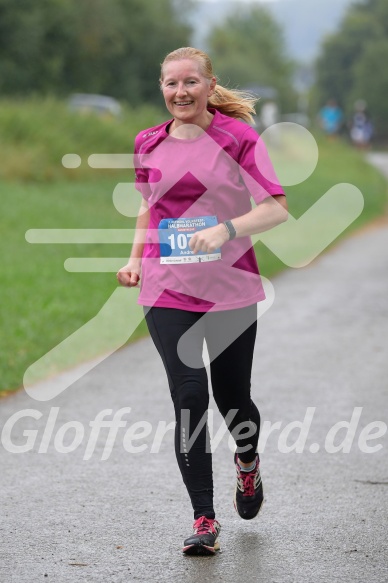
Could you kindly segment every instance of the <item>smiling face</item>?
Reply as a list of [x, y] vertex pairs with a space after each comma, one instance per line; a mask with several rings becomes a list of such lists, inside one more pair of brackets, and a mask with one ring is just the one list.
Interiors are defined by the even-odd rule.
[[167, 62], [164, 66], [161, 86], [167, 109], [173, 115], [175, 122], [175, 127], [184, 124], [195, 124], [205, 129], [209, 124], [209, 114], [207, 110], [207, 105], [208, 97], [213, 93], [216, 82], [215, 76], [209, 80], [201, 74], [199, 64], [194, 60], [186, 59]]

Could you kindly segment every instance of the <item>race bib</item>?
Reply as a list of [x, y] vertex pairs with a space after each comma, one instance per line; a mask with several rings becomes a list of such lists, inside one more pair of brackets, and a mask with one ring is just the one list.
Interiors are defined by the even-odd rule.
[[184, 218], [170, 218], [161, 220], [158, 228], [160, 248], [160, 264], [174, 264], [193, 263], [218, 260], [221, 259], [221, 249], [219, 248], [212, 253], [200, 252], [193, 254], [189, 246], [190, 239], [194, 234], [197, 231], [218, 225], [218, 221], [216, 216], [202, 216], [204, 217]]

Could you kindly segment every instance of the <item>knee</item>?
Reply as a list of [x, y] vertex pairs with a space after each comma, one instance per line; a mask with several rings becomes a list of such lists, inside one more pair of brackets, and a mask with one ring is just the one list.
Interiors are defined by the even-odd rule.
[[203, 413], [208, 409], [209, 400], [208, 389], [199, 383], [189, 382], [191, 383], [186, 383], [180, 388], [178, 399], [178, 408], [181, 410], [186, 409], [193, 413]]

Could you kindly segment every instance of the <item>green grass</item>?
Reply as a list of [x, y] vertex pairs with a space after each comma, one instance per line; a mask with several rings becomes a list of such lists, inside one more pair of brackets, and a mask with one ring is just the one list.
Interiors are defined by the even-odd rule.
[[[346, 229], [340, 235], [327, 249], [329, 249], [341, 239], [362, 226], [387, 213], [388, 196], [387, 183], [377, 170], [369, 165], [365, 160], [363, 154], [350, 146], [342, 140], [331, 142], [318, 133], [316, 137], [319, 150], [319, 158], [317, 166], [312, 175], [305, 181], [297, 185], [285, 188], [290, 212], [295, 218], [299, 218], [328, 191], [334, 186], [341, 183], [348, 183], [354, 185], [362, 192], [364, 199], [364, 207], [360, 216]], [[255, 246], [262, 275], [270, 277], [284, 269], [284, 264], [259, 241]], [[330, 226], [331, 216], [322, 218], [322, 224], [316, 227], [325, 228], [325, 220], [328, 229]]]
[[[2, 332], [0, 343], [2, 390], [21, 386], [24, 371], [29, 365], [85, 323], [98, 312], [118, 285], [113, 273], [69, 273], [64, 268], [64, 261], [69, 257], [128, 257], [129, 245], [87, 244], [28, 244], [25, 239], [27, 229], [66, 228], [126, 228], [133, 225], [131, 220], [120, 215], [113, 206], [112, 195], [116, 181], [106, 178], [95, 183], [81, 183], [65, 182], [35, 185], [23, 185], [19, 183], [3, 183], [0, 187], [2, 191], [2, 268], [0, 274], [0, 284], [2, 292], [1, 312]], [[81, 361], [95, 356], [86, 345], [78, 355]]]
[[[63, 262], [70, 257], [129, 257], [129, 247], [124, 244], [75, 244], [35, 245], [25, 242], [25, 232], [30, 229], [79, 228], [121, 229], [133, 226], [133, 220], [120, 214], [112, 204], [112, 193], [118, 182], [130, 182], [133, 178], [131, 171], [102, 172], [85, 168], [69, 172], [60, 167], [62, 153], [77, 152], [83, 157], [95, 152], [130, 152], [134, 135], [141, 128], [158, 122], [158, 112], [147, 110], [128, 115], [123, 121], [82, 118], [69, 114], [61, 104], [49, 102], [38, 115], [36, 104], [26, 104], [22, 107], [5, 103], [9, 115], [0, 114], [0, 132], [2, 144], [11, 150], [5, 157], [0, 185], [2, 201], [1, 225], [2, 239], [2, 268], [0, 272], [2, 333], [0, 348], [1, 390], [6, 391], [21, 387], [25, 370], [38, 359], [96, 315], [117, 287], [114, 273], [68, 273]], [[306, 182], [286, 189], [291, 213], [296, 217], [300, 216], [331, 187], [340, 182], [349, 182], [358, 186], [365, 196], [365, 207], [361, 216], [344, 234], [382, 215], [386, 202], [386, 184], [382, 177], [364, 162], [362, 155], [341, 142], [331, 143], [319, 139], [320, 157], [316, 171]], [[285, 267], [263, 244], [257, 243], [256, 249], [262, 273], [269, 278]], [[103, 341], [79, 347], [75, 360], [58, 363], [50, 372], [81, 362], [107, 350]], [[142, 321], [130, 341], [147, 333]], [[39, 169], [24, 163], [41, 157], [43, 161]], [[20, 116], [31, 129], [18, 122], [14, 128], [11, 122]], [[44, 118], [51, 126], [34, 133], [42, 125]], [[23, 153], [20, 162], [16, 163], [19, 150]], [[30, 121], [34, 113], [40, 118]]]
[[[138, 109], [123, 108], [123, 113], [120, 118], [98, 117], [92, 114], [82, 114], [69, 111], [65, 104], [55, 99], [47, 98], [14, 101], [0, 100], [0, 145], [2, 156], [0, 171], [0, 179], [9, 180], [44, 182], [59, 180], [95, 180], [96, 170], [89, 169], [86, 158], [92, 153], [131, 153], [134, 135], [143, 129], [161, 122], [164, 118], [162, 112], [151, 106], [144, 106]], [[81, 156], [82, 164], [77, 170], [70, 170], [63, 167], [61, 163], [63, 155], [69, 153], [75, 153]], [[98, 170], [100, 176], [111, 172]]]

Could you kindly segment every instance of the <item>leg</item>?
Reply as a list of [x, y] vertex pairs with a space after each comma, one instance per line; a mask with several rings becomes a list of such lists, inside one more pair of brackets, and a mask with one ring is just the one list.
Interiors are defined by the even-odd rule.
[[[152, 338], [165, 366], [176, 416], [175, 443], [175, 449], [179, 467], [193, 506], [195, 519], [204, 516], [214, 519], [213, 496], [212, 462], [209, 444], [209, 436], [206, 422], [209, 397], [207, 376], [205, 368], [192, 368], [183, 363], [177, 354], [177, 347], [180, 337], [194, 324], [199, 321], [203, 314], [169, 308], [153, 308], [145, 308], [147, 324]], [[201, 358], [204, 338], [203, 327], [199, 325], [195, 334], [190, 335], [190, 350]], [[193, 444], [190, 443], [190, 438], [198, 425], [202, 426]], [[188, 412], [191, 417], [187, 423]]]
[[[257, 326], [257, 308], [255, 304], [246, 308], [221, 312], [208, 313], [209, 318], [206, 323], [206, 340], [211, 361], [210, 365], [213, 393], [217, 406], [225, 419], [231, 409], [237, 410], [236, 414], [228, 425], [229, 430], [233, 433], [234, 429], [241, 423], [248, 424], [247, 429], [240, 432], [242, 436], [236, 440], [238, 456], [243, 465], [250, 466], [255, 459], [260, 427], [260, 415], [258, 409], [251, 399], [251, 374], [253, 355]], [[230, 338], [230, 344], [217, 356], [211, 357], [219, 353], [221, 343], [225, 342], [225, 338]], [[234, 339], [237, 330], [244, 330], [238, 337]], [[244, 434], [249, 431], [254, 434], [244, 438]]]

